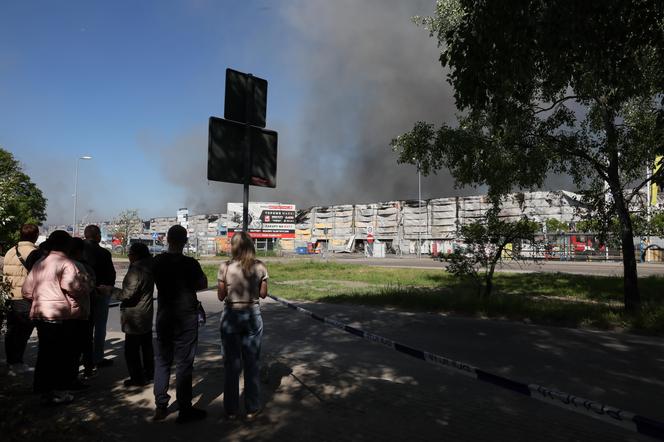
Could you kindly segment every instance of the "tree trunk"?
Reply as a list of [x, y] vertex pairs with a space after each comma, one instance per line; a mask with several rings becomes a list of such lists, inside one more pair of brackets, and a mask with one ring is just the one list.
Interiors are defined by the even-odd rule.
[[622, 192], [613, 192], [615, 206], [620, 220], [621, 230], [621, 242], [623, 255], [624, 287], [624, 306], [626, 311], [631, 312], [636, 312], [640, 306], [640, 294], [638, 284], [637, 264], [634, 252], [633, 228], [629, 213], [628, 207], [623, 197]]
[[491, 261], [488, 269], [485, 274], [485, 285], [484, 296], [488, 298], [491, 294], [493, 287], [493, 277], [496, 265], [502, 254], [503, 247], [502, 246], [497, 250], [496, 254]]
[[[638, 286], [637, 266], [634, 252], [633, 229], [629, 213], [629, 201], [625, 201], [622, 188], [619, 169], [620, 161], [620, 155], [617, 148], [618, 138], [614, 121], [616, 113], [610, 105], [605, 108], [604, 119], [604, 124], [607, 136], [607, 152], [608, 166], [606, 171], [608, 184], [614, 201], [615, 209], [619, 217], [621, 229], [621, 240], [623, 256], [624, 306], [627, 312], [636, 312], [640, 306], [640, 296]], [[606, 99], [602, 104], [607, 104]]]

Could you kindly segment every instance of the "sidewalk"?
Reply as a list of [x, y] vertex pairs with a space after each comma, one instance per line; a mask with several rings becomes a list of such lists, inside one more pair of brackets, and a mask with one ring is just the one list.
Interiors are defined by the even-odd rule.
[[[354, 337], [273, 302], [264, 302], [265, 337], [263, 350], [265, 410], [254, 423], [223, 421], [223, 373], [218, 331], [220, 304], [211, 291], [200, 295], [208, 312], [208, 322], [202, 330], [194, 374], [194, 404], [208, 410], [208, 420], [186, 425], [175, 425], [175, 412], [164, 422], [152, 423], [153, 399], [151, 388], [128, 390], [121, 385], [127, 374], [122, 355], [123, 340], [116, 308], [109, 317], [108, 355], [117, 362], [90, 382], [93, 386], [68, 407], [43, 408], [30, 392], [29, 378], [22, 383], [10, 383], [7, 376], [0, 376], [2, 411], [13, 410], [10, 417], [28, 430], [24, 437], [16, 437], [21, 430], [0, 425], [3, 440], [192, 441], [259, 441], [266, 440], [299, 441], [471, 440], [564, 441], [631, 441], [650, 440], [634, 433], [476, 381]], [[399, 312], [387, 309], [308, 303], [305, 308], [401, 342], [471, 364], [494, 373], [554, 388], [660, 420], [664, 419], [662, 370], [664, 366], [664, 344], [660, 339], [621, 334], [546, 327], [499, 321], [447, 317], [436, 314]], [[34, 359], [36, 344], [33, 337], [28, 356]], [[35, 425], [47, 428], [47, 432], [35, 431]], [[24, 410], [22, 418], [15, 417], [18, 409]]]

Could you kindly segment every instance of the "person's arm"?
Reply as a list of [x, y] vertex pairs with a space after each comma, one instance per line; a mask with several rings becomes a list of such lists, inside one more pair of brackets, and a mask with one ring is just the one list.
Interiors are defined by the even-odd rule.
[[222, 281], [218, 281], [217, 294], [219, 301], [223, 302], [225, 299], [227, 295], [227, 290], [226, 283]]
[[141, 277], [140, 273], [134, 269], [130, 268], [123, 280], [122, 285], [122, 289], [118, 291], [117, 298], [118, 300], [123, 301], [133, 300], [140, 297], [140, 293], [139, 289], [141, 281]]
[[219, 301], [223, 302], [228, 294], [226, 278], [228, 263], [224, 261], [220, 266], [218, 272], [217, 279], [218, 283], [217, 290], [217, 294]]
[[77, 298], [85, 294], [86, 294], [83, 287], [79, 282], [79, 270], [73, 262], [64, 262], [62, 270], [62, 275], [60, 279], [60, 289], [68, 295], [74, 298]]
[[261, 268], [263, 274], [260, 287], [259, 290], [259, 294], [260, 298], [266, 298], [268, 293], [268, 282], [269, 276], [267, 270], [267, 268], [264, 263], [260, 262]]
[[192, 261], [195, 263], [194, 268], [194, 287], [196, 291], [203, 290], [208, 288], [208, 284], [207, 277], [203, 271], [201, 267], [199, 262], [195, 260]]
[[35, 285], [34, 278], [34, 272], [30, 272], [24, 281], [21, 292], [23, 298], [27, 300], [33, 300], [34, 283]]
[[107, 286], [110, 288], [114, 287], [116, 278], [116, 272], [112, 261], [112, 257], [109, 251], [99, 247], [98, 251], [99, 255], [98, 267], [101, 275], [97, 275], [97, 284], [100, 286]]

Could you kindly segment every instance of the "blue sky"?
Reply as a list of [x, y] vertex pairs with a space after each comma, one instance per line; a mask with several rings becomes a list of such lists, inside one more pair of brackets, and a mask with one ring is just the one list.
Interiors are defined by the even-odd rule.
[[[0, 7], [0, 146], [12, 152], [47, 196], [49, 223], [69, 222], [73, 209], [73, 179], [76, 157], [90, 154], [94, 160], [79, 162], [79, 214], [91, 221], [111, 218], [124, 209], [137, 208], [142, 217], [173, 216], [176, 208], [189, 206], [193, 213], [224, 211], [226, 202], [241, 200], [241, 186], [206, 182], [207, 124], [209, 115], [223, 116], [224, 73], [227, 67], [259, 75], [269, 81], [267, 127], [279, 131], [278, 189], [252, 189], [252, 200], [277, 201], [306, 205], [352, 203], [417, 197], [417, 174], [410, 166], [397, 166], [388, 146], [390, 140], [420, 119], [438, 122], [450, 120], [455, 110], [438, 61], [436, 43], [410, 21], [411, 15], [431, 13], [434, 1], [353, 0], [215, 1], [62, 1], [4, 1]], [[425, 180], [424, 196], [443, 196], [452, 192], [450, 180], [444, 176]]]

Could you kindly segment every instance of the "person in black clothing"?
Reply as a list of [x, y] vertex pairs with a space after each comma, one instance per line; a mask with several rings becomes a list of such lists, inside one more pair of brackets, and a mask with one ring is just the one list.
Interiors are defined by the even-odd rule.
[[156, 408], [154, 420], [162, 420], [166, 418], [169, 399], [168, 390], [171, 367], [174, 360], [176, 364], [176, 397], [179, 409], [178, 417], [176, 421], [182, 423], [206, 418], [206, 411], [192, 407], [192, 382], [193, 364], [197, 346], [198, 336], [197, 300], [196, 291], [207, 288], [207, 279], [196, 259], [182, 255], [182, 251], [187, 241], [187, 230], [179, 225], [173, 225], [167, 233], [168, 251], [154, 258], [153, 273], [158, 293], [158, 304], [156, 324], [156, 349], [154, 391]]
[[48, 239], [41, 243], [35, 250], [31, 252], [26, 260], [26, 268], [30, 271], [36, 262], [48, 255], [50, 250], [49, 245]]
[[95, 366], [103, 367], [112, 365], [113, 360], [104, 358], [104, 350], [109, 304], [112, 289], [115, 285], [116, 273], [110, 252], [99, 245], [101, 238], [101, 231], [97, 225], [89, 225], [84, 229], [85, 245], [83, 258], [94, 271], [97, 286], [92, 295], [90, 330], [93, 345], [92, 354], [84, 354], [85, 376], [90, 377], [94, 375]]
[[126, 387], [145, 386], [154, 378], [154, 358], [152, 336], [154, 280], [152, 270], [152, 258], [147, 245], [140, 243], [131, 244], [128, 255], [130, 262], [130, 266], [122, 284], [122, 290], [118, 291], [117, 297], [121, 302], [121, 321], [122, 329], [125, 334], [125, 345], [124, 350], [126, 363], [130, 377], [123, 382]]
[[77, 300], [80, 310], [80, 317], [70, 320], [70, 325], [72, 338], [73, 354], [72, 362], [70, 371], [71, 383], [68, 387], [71, 390], [84, 390], [90, 386], [82, 382], [78, 378], [81, 356], [85, 354], [91, 354], [92, 348], [92, 342], [90, 332], [90, 312], [91, 298], [96, 286], [93, 269], [87, 264], [83, 258], [83, 253], [85, 248], [85, 244], [83, 239], [76, 237], [71, 239], [69, 250], [67, 255], [74, 263], [79, 271], [76, 280], [76, 286], [80, 288], [83, 292]]

